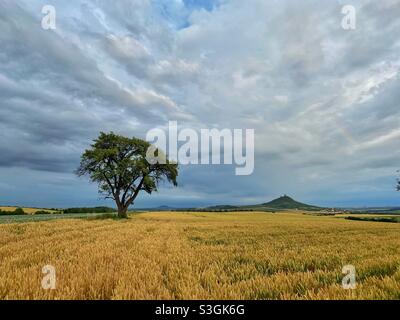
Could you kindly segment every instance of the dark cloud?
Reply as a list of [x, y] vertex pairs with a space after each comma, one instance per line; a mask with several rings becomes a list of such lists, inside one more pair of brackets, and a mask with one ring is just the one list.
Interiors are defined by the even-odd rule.
[[[91, 1], [67, 2], [58, 0], [50, 1], [57, 9], [57, 30], [51, 31], [40, 28], [41, 8], [47, 1], [0, 1], [0, 171], [2, 182], [0, 192], [14, 202], [35, 201], [23, 185], [28, 178], [29, 186], [38, 184], [36, 195], [42, 204], [89, 203], [95, 194], [95, 187], [73, 176], [72, 171], [78, 164], [80, 154], [102, 130], [143, 137], [148, 129], [167, 125], [167, 120], [178, 120], [182, 127], [199, 128], [254, 128], [256, 133], [255, 173], [248, 177], [236, 177], [232, 166], [199, 166], [182, 168], [179, 189], [164, 188], [161, 194], [140, 200], [139, 204], [195, 204], [258, 202], [287, 192], [315, 203], [334, 201], [352, 202], [344, 194], [348, 191], [358, 204], [375, 193], [384, 201], [396, 198], [396, 193], [384, 196], [398, 163], [400, 110], [399, 103], [400, 0], [353, 1], [357, 11], [357, 29], [349, 31], [341, 29], [341, 2], [291, 1], [232, 0], [212, 5], [210, 1], [193, 2], [137, 1]], [[55, 191], [41, 198], [38, 194], [53, 187]], [[70, 199], [63, 201], [63, 193], [68, 193]]]

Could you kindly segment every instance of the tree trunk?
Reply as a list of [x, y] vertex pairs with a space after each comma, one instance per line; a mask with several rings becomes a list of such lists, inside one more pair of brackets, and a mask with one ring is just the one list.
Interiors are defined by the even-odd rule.
[[127, 207], [119, 206], [118, 209], [118, 218], [128, 218], [127, 211], [128, 208]]

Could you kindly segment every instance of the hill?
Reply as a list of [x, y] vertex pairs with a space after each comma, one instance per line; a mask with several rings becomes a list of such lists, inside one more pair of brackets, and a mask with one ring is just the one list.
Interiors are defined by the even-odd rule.
[[299, 210], [314, 211], [323, 209], [323, 208], [299, 202], [286, 195], [280, 197], [269, 202], [253, 205], [244, 205], [240, 206], [226, 205], [221, 205], [211, 206], [200, 210], [205, 211], [209, 210], [212, 211], [247, 211], [245, 210], [254, 211], [269, 211], [292, 210]]
[[322, 209], [318, 207], [299, 202], [286, 195], [285, 195], [266, 203], [264, 203], [261, 205], [272, 209], [290, 209], [309, 210], [313, 210]]

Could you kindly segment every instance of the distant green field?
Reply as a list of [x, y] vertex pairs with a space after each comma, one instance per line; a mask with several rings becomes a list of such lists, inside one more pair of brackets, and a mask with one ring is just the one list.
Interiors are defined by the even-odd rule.
[[400, 217], [398, 216], [383, 215], [381, 216], [370, 216], [372, 215], [367, 216], [363, 215], [364, 216], [356, 216], [352, 215], [354, 216], [348, 216], [344, 218], [348, 220], [360, 221], [379, 222], [395, 223], [399, 223], [400, 221]]

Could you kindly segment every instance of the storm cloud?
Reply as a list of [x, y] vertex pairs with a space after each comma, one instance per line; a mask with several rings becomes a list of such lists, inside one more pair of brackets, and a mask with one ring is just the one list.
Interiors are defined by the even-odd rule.
[[[177, 205], [175, 206], [264, 202], [285, 193], [301, 200], [323, 205], [392, 205], [400, 203], [399, 195], [395, 192], [396, 170], [400, 168], [400, 18], [400, 0], [327, 1], [253, 0], [189, 1], [185, 0], [89, 1], [22, 1], [0, 0], [0, 203], [43, 206], [98, 205], [96, 187], [73, 175], [82, 152], [102, 130], [144, 138], [149, 129], [166, 126], [169, 121], [178, 121], [180, 126], [194, 128], [251, 128], [255, 130], [255, 173], [245, 177], [234, 176], [234, 166], [186, 166], [181, 169], [178, 189], [162, 188], [157, 196], [141, 198], [137, 206]], [[56, 30], [44, 30], [41, 26], [43, 5], [54, 5], [57, 15]], [[356, 30], [344, 30], [341, 26], [343, 5], [353, 5], [356, 10]]]

